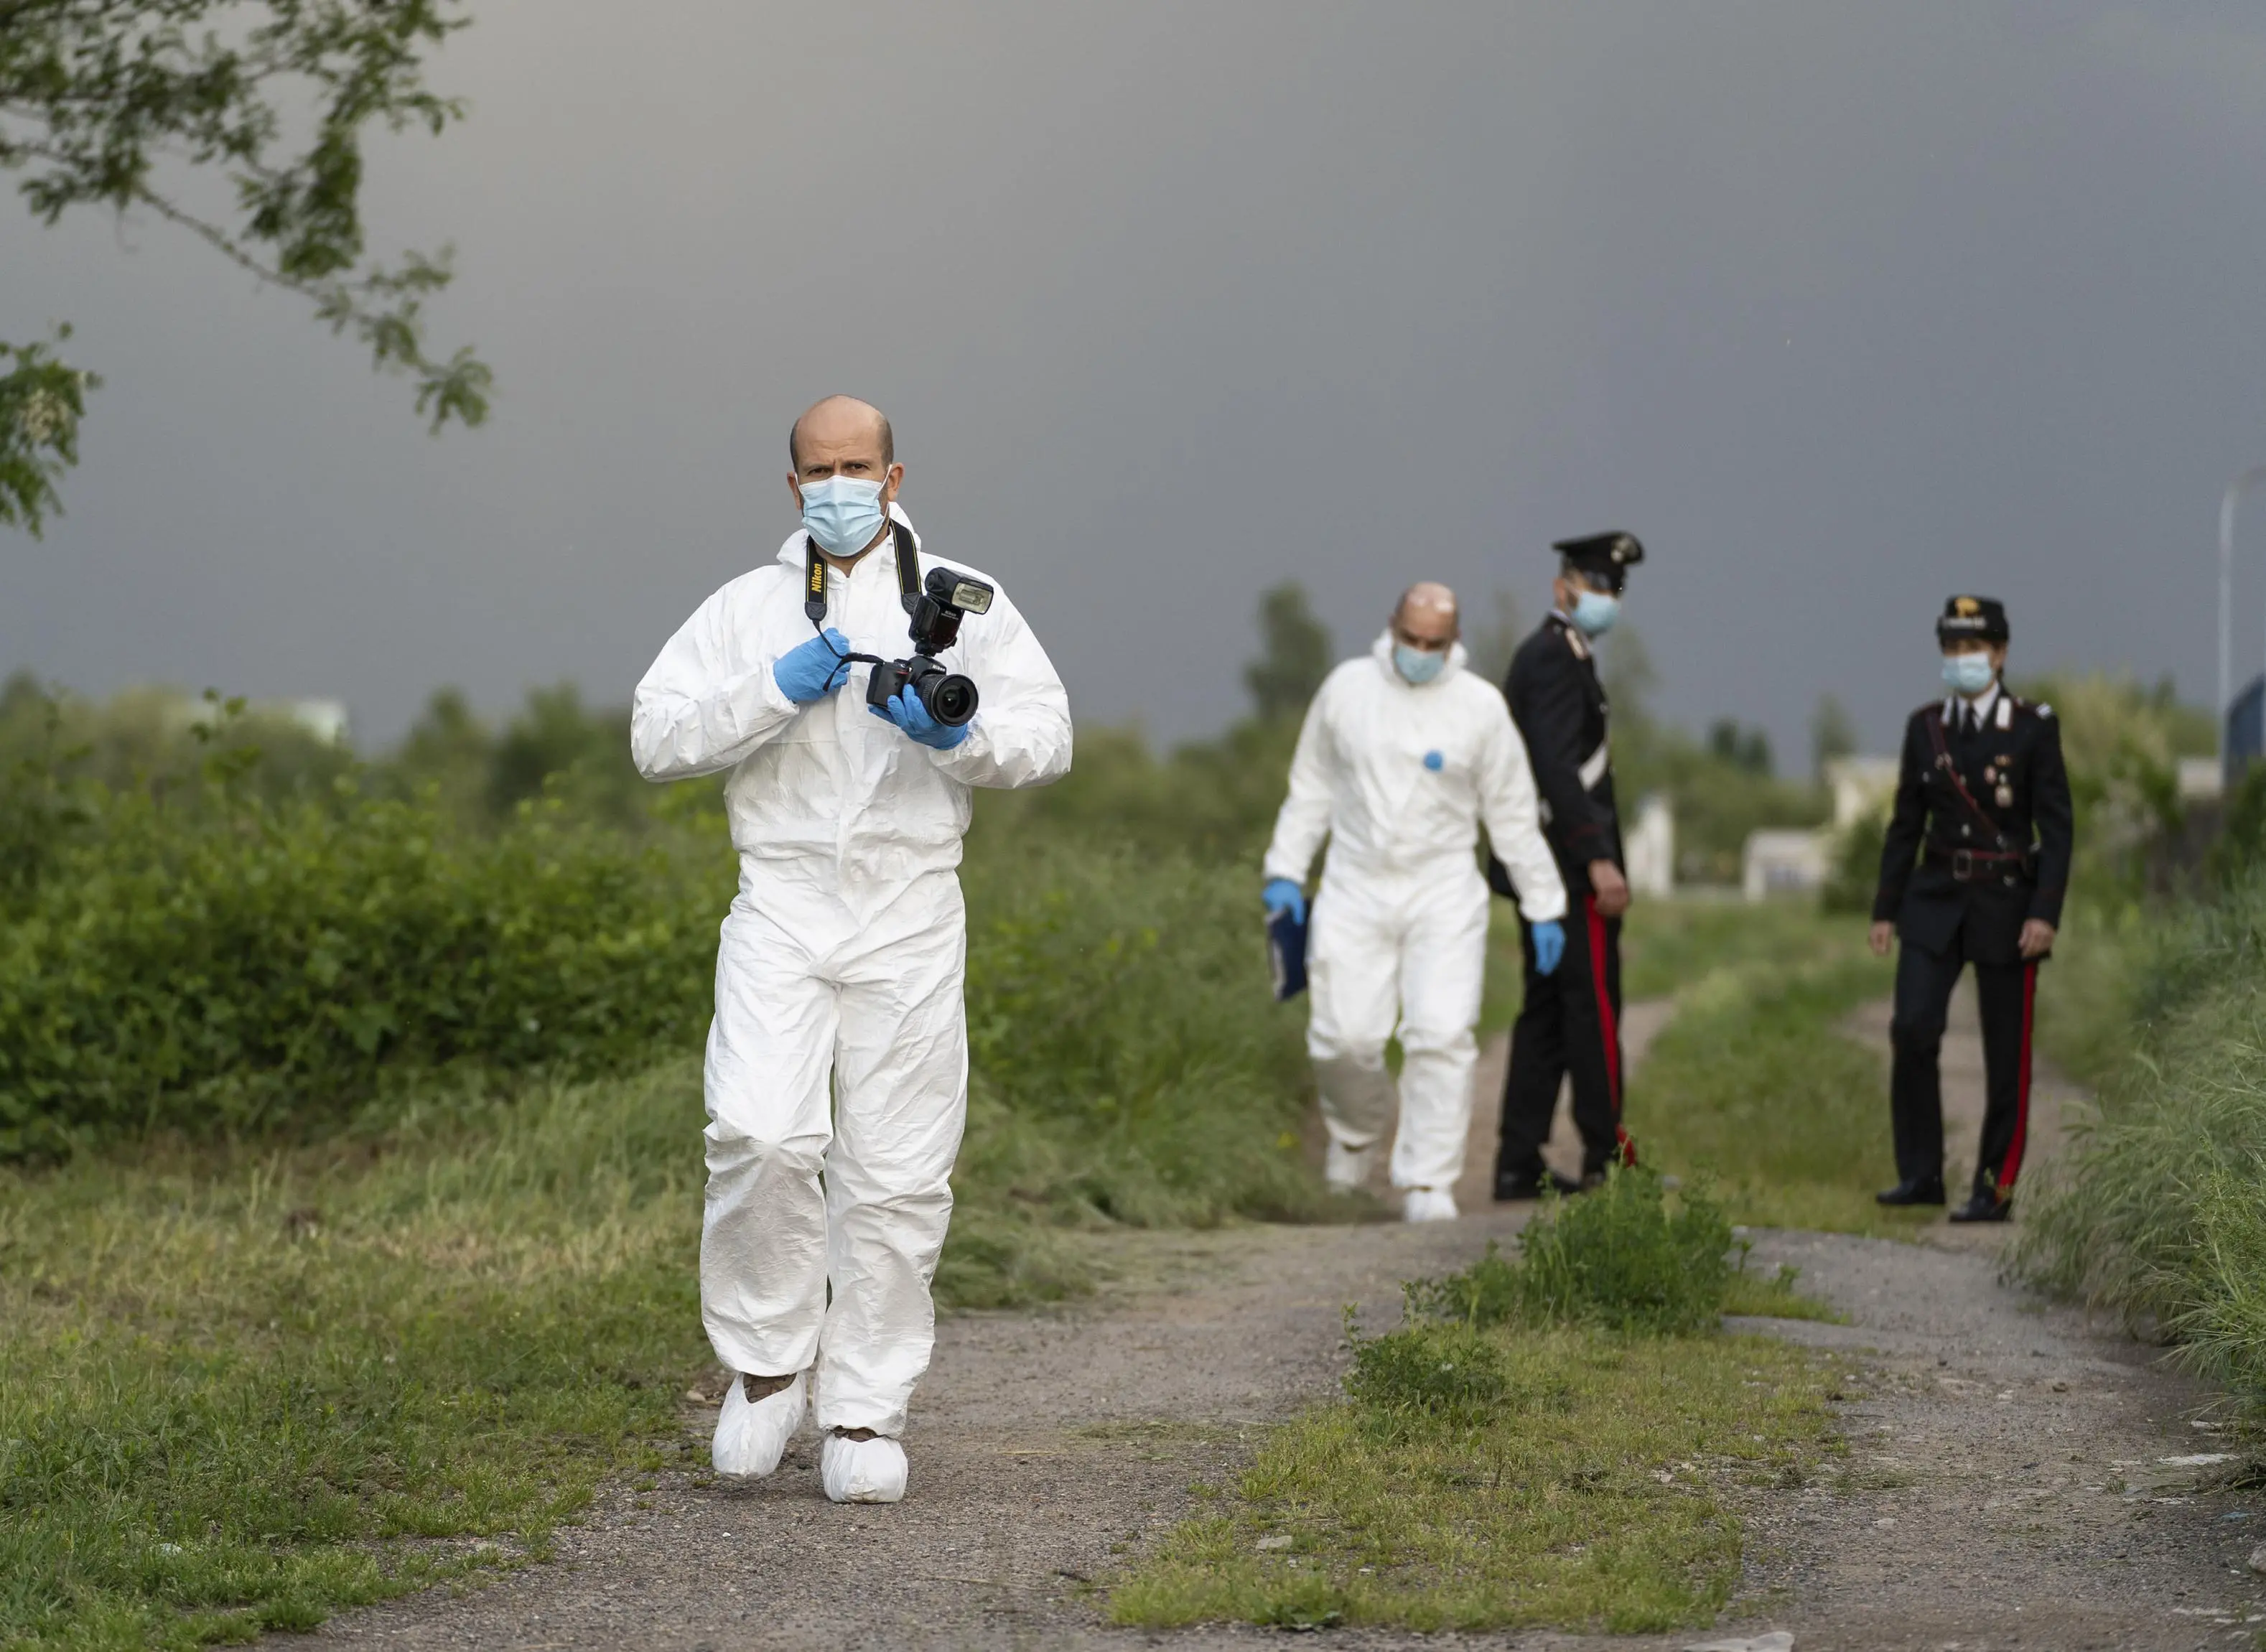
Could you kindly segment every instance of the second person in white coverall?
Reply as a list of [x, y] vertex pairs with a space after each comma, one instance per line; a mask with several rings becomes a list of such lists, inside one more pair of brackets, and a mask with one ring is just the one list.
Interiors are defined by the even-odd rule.
[[[1368, 1178], [1372, 1149], [1399, 1116], [1390, 1168], [1408, 1221], [1451, 1218], [1469, 1131], [1490, 893], [1475, 856], [1480, 825], [1512, 876], [1540, 950], [1562, 940], [1565, 888], [1542, 833], [1525, 751], [1500, 692], [1466, 669], [1453, 592], [1429, 581], [1410, 588], [1368, 656], [1342, 662], [1325, 679], [1305, 718], [1284, 801], [1264, 864], [1269, 912], [1301, 908], [1304, 880], [1327, 835], [1329, 852], [1312, 910], [1307, 963], [1312, 1004], [1308, 1043], [1328, 1138], [1326, 1173], [1335, 1186], [1357, 1187]], [[1405, 1056], [1397, 1093], [1385, 1056], [1396, 1029]]]
[[844, 657], [855, 652], [893, 661], [910, 653], [904, 559], [990, 580], [962, 562], [931, 563], [894, 501], [902, 476], [888, 421], [866, 403], [831, 397], [803, 414], [790, 437], [802, 523], [771, 563], [734, 580], [709, 598], [668, 643], [636, 691], [632, 737], [638, 768], [655, 780], [727, 771], [725, 793], [741, 882], [722, 928], [705, 1072], [706, 1188], [699, 1273], [704, 1321], [718, 1357], [735, 1376], [718, 1420], [713, 1461], [727, 1475], [768, 1474], [815, 1402], [826, 1494], [838, 1501], [895, 1502], [908, 1478], [899, 1436], [933, 1342], [931, 1284], [953, 1205], [949, 1183], [966, 1113], [965, 918], [956, 873], [974, 786], [1019, 787], [1052, 781], [1070, 767], [1072, 733], [1064, 690], [1049, 658], [1003, 590], [966, 618], [940, 664], [973, 680], [981, 702], [971, 721], [947, 727], [908, 689], [884, 709], [866, 705], [868, 668]]

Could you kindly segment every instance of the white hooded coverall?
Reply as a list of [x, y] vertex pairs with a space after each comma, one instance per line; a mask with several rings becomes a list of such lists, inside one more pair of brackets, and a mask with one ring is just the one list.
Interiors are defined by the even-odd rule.
[[[981, 702], [967, 737], [950, 751], [925, 748], [866, 707], [867, 666], [854, 665], [844, 687], [806, 706], [789, 700], [774, 682], [774, 662], [816, 634], [803, 608], [806, 537], [798, 531], [771, 564], [737, 578], [709, 598], [667, 644], [636, 691], [632, 750], [640, 771], [656, 781], [730, 770], [725, 797], [742, 877], [721, 932], [705, 1075], [707, 1181], [700, 1266], [703, 1319], [720, 1361], [735, 1372], [784, 1377], [815, 1366], [817, 1425], [898, 1436], [934, 1340], [930, 1286], [953, 1205], [949, 1182], [966, 1112], [965, 919], [957, 874], [974, 787], [1039, 786], [1068, 771], [1073, 741], [1065, 691], [1049, 658], [1004, 590], [983, 616], [969, 614], [941, 663], [974, 679]], [[851, 649], [895, 660], [910, 653], [892, 540], [842, 571], [828, 567], [828, 625], [847, 635]]]
[[1500, 691], [1466, 669], [1466, 650], [1455, 644], [1438, 677], [1412, 685], [1394, 669], [1390, 631], [1363, 657], [1340, 663], [1323, 682], [1306, 713], [1263, 874], [1302, 883], [1327, 834], [1330, 849], [1311, 915], [1307, 963], [1312, 1006], [1308, 1038], [1326, 1127], [1338, 1144], [1357, 1151], [1373, 1144], [1393, 1121], [1395, 1098], [1385, 1050], [1397, 1027], [1404, 1056], [1390, 1180], [1397, 1188], [1451, 1188], [1461, 1173], [1468, 1133], [1490, 897], [1475, 855], [1480, 822], [1520, 892], [1520, 910], [1530, 924], [1563, 917], [1566, 891], [1539, 823], [1537, 797], [1524, 749]]

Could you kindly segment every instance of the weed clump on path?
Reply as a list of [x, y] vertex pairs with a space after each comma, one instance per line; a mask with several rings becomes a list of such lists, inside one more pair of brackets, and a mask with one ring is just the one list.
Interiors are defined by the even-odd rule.
[[1585, 1323], [1620, 1331], [1661, 1334], [1688, 1334], [1713, 1327], [1722, 1314], [1734, 1267], [1735, 1235], [1718, 1202], [1704, 1190], [1689, 1191], [1672, 1202], [1662, 1177], [1635, 1167], [1612, 1172], [1603, 1188], [1573, 1200], [1549, 1199], [1518, 1238], [1522, 1261], [1515, 1265], [1493, 1246], [1469, 1268], [1407, 1287], [1412, 1317], [1461, 1320], [1478, 1328], [1504, 1323]]
[[1700, 1195], [1672, 1201], [1656, 1176], [1624, 1172], [1600, 1191], [1549, 1211], [1527, 1231], [1517, 1261], [1492, 1247], [1466, 1270], [1407, 1285], [1403, 1326], [1372, 1338], [1349, 1321], [1347, 1401], [1311, 1411], [1270, 1437], [1232, 1497], [1183, 1524], [1111, 1595], [1115, 1620], [1157, 1628], [1228, 1619], [1297, 1628], [1359, 1623], [1469, 1631], [1546, 1624], [1638, 1634], [1708, 1622], [1728, 1600], [1739, 1572], [1738, 1486], [1799, 1484], [1833, 1445], [1824, 1402], [1832, 1371], [1815, 1356], [1777, 1341], [1714, 1334], [1737, 1278], [1733, 1235], [1718, 1206]]

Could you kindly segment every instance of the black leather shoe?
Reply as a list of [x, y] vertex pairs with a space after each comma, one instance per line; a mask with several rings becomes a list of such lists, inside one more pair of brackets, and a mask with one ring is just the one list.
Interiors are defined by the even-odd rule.
[[1876, 1202], [1883, 1206], [1900, 1207], [1920, 1206], [1942, 1206], [1948, 1202], [1944, 1186], [1940, 1177], [1902, 1182], [1896, 1188], [1875, 1194]]
[[1538, 1173], [1520, 1174], [1497, 1173], [1493, 1195], [1495, 1202], [1505, 1202], [1538, 1199], [1548, 1189], [1553, 1189], [1561, 1195], [1569, 1195], [1579, 1191], [1581, 1185], [1546, 1168]]
[[2012, 1197], [2000, 1198], [1992, 1193], [1976, 1192], [1964, 1205], [1950, 1212], [1948, 1220], [1954, 1224], [2005, 1222], [2011, 1218]]

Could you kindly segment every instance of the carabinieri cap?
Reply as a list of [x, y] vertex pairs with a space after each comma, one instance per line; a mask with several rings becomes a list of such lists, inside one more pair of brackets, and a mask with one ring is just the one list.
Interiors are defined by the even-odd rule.
[[1617, 530], [1556, 542], [1551, 547], [1568, 563], [1585, 574], [1603, 575], [1610, 581], [1616, 594], [1625, 588], [1628, 569], [1644, 560], [1644, 548], [1635, 536]]
[[1961, 595], [1948, 598], [1935, 626], [1940, 645], [1963, 639], [1978, 639], [1987, 643], [2004, 644], [2011, 640], [2007, 617], [2003, 603], [1992, 597]]

